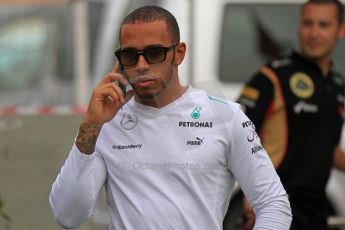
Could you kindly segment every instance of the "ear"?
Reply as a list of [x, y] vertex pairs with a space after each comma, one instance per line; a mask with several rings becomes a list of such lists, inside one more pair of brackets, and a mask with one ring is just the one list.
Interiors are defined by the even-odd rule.
[[175, 63], [176, 65], [180, 65], [183, 61], [186, 53], [186, 44], [183, 42], [182, 42], [178, 44], [176, 48], [176, 56]]
[[345, 38], [345, 23], [342, 23], [340, 28], [339, 37], [338, 36], [339, 40], [340, 40]]

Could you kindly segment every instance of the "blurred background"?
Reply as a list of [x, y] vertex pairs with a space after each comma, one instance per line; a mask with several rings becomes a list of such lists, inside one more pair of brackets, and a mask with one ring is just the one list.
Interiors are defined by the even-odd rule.
[[[114, 52], [118, 47], [118, 36], [119, 24], [127, 13], [142, 5], [155, 4], [165, 7], [175, 15], [179, 23], [181, 32], [181, 40], [186, 42], [188, 51], [186, 59], [180, 67], [180, 78], [184, 84], [190, 83], [208, 90], [217, 95], [232, 100], [236, 98], [244, 82], [256, 71], [259, 66], [272, 58], [280, 57], [293, 49], [298, 49], [297, 27], [300, 5], [305, 1], [277, 0], [266, 1], [261, 0], [87, 0], [0, 0], [0, 230], [47, 229], [52, 230], [61, 229], [55, 222], [49, 207], [48, 198], [51, 186], [71, 147], [93, 88], [100, 79], [111, 69], [115, 62]], [[336, 214], [341, 217], [345, 215], [345, 180], [344, 175], [335, 171], [331, 180], [329, 192]], [[93, 218], [78, 229], [93, 230], [107, 229], [107, 218], [103, 192]], [[343, 40], [336, 50], [335, 66], [345, 77], [345, 45]], [[241, 215], [239, 208], [235, 207], [234, 215]]]

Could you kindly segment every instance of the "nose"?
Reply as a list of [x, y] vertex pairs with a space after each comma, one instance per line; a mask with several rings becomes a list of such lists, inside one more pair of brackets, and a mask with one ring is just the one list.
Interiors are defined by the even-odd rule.
[[313, 23], [313, 25], [311, 25], [310, 29], [310, 33], [312, 37], [314, 37], [318, 35], [319, 31], [319, 25], [318, 27], [317, 23]]
[[138, 58], [138, 60], [136, 66], [137, 68], [142, 69], [147, 69], [149, 66], [149, 64], [146, 60], [143, 54], [140, 54]]

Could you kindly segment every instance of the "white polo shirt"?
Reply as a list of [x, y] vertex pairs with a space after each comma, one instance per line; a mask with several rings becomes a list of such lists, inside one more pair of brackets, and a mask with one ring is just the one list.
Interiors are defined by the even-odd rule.
[[110, 229], [164, 229], [209, 230], [222, 229], [223, 219], [226, 213], [233, 188], [236, 180], [251, 203], [257, 216], [255, 229], [289, 229], [291, 218], [290, 208], [286, 193], [267, 154], [261, 145], [260, 140], [255, 132], [255, 128], [236, 103], [226, 101], [210, 96], [204, 91], [190, 87], [183, 96], [163, 108], [148, 107], [137, 102], [132, 98], [118, 113], [113, 120], [103, 125], [102, 129], [97, 141], [95, 153], [91, 155], [83, 155], [74, 145], [54, 184], [50, 196], [50, 202], [55, 218], [64, 227], [77, 227], [91, 216], [101, 187], [106, 186], [108, 208], [110, 219]]

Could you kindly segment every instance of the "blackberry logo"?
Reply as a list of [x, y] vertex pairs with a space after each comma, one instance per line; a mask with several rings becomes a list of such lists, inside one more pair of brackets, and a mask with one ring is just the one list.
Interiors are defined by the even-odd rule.
[[112, 149], [116, 150], [120, 150], [133, 149], [138, 149], [140, 150], [142, 146], [142, 144], [131, 144], [127, 145], [112, 145]]

